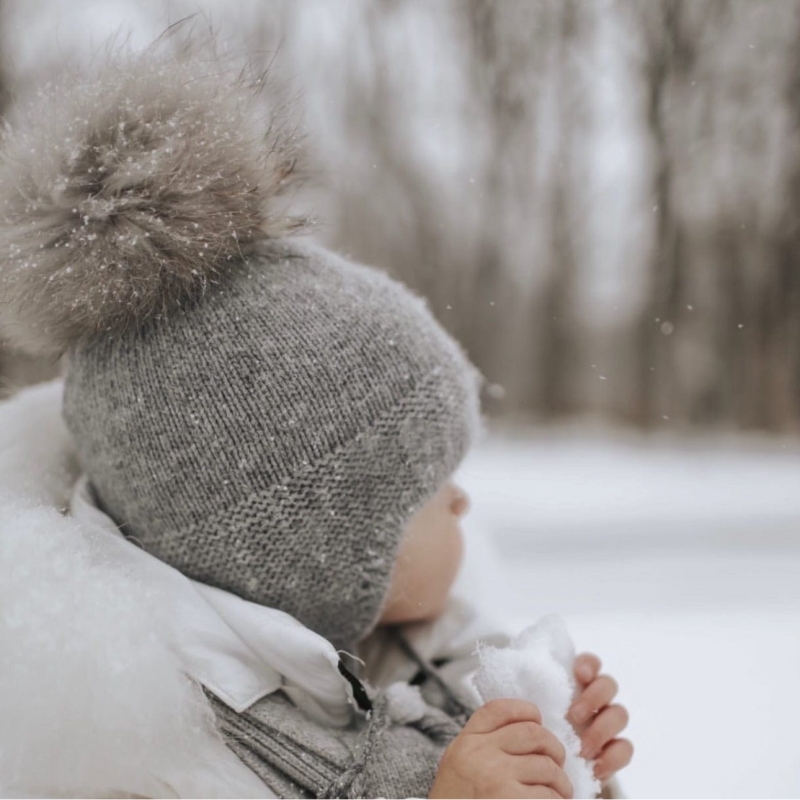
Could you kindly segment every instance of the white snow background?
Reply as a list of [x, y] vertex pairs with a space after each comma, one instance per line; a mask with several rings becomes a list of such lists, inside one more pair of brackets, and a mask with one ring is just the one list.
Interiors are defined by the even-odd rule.
[[472, 509], [464, 527], [469, 546], [478, 551], [459, 579], [463, 592], [487, 596], [493, 611], [519, 630], [547, 612], [563, 614], [579, 651], [595, 651], [621, 686], [619, 699], [631, 713], [628, 735], [636, 749], [633, 762], [619, 777], [628, 797], [800, 797], [800, 452], [796, 444], [746, 439], [677, 441], [624, 435], [562, 431], [527, 439], [491, 438], [468, 458], [458, 477], [472, 497]]

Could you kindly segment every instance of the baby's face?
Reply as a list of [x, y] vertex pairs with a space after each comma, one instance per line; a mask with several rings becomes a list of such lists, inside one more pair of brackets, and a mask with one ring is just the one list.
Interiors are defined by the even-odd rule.
[[386, 625], [433, 619], [444, 610], [448, 595], [459, 569], [463, 553], [462, 533], [459, 524], [469, 507], [469, 499], [465, 492], [449, 481], [437, 493], [434, 497], [411, 518], [401, 541], [385, 606], [379, 624]]

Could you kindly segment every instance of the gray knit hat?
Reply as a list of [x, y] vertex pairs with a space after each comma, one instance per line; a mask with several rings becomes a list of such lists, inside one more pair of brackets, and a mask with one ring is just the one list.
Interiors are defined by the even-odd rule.
[[276, 193], [285, 186], [292, 162], [272, 118], [268, 143], [255, 137], [246, 83], [224, 83], [204, 65], [162, 62], [150, 54], [111, 63], [93, 80], [70, 78], [29, 109], [26, 123], [10, 130], [0, 177], [4, 219], [0, 231], [0, 322], [7, 337], [30, 350], [70, 353], [63, 412], [99, 504], [142, 547], [193, 578], [289, 613], [341, 647], [351, 647], [377, 623], [404, 525], [458, 466], [478, 426], [477, 373], [418, 298], [384, 275], [287, 236], [294, 223], [274, 211]]

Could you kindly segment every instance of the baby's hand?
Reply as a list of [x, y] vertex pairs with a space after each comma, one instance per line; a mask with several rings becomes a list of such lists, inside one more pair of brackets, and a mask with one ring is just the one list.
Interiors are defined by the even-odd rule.
[[581, 755], [590, 760], [595, 760], [594, 771], [596, 777], [605, 782], [618, 771], [630, 763], [633, 753], [633, 745], [629, 740], [616, 738], [628, 725], [628, 712], [622, 705], [611, 703], [619, 690], [615, 680], [607, 675], [599, 675], [601, 664], [600, 659], [592, 654], [582, 654], [575, 659], [575, 674], [578, 682], [579, 692], [568, 713], [568, 719], [574, 726], [581, 740], [582, 746]]
[[525, 701], [507, 699], [490, 701], [478, 709], [443, 754], [429, 798], [572, 798], [572, 786], [563, 770], [566, 752], [555, 736], [541, 725], [542, 720], [538, 707]]

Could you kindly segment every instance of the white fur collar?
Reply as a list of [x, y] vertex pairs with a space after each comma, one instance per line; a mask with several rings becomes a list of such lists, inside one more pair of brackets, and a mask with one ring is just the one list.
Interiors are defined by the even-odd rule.
[[164, 586], [144, 575], [121, 556], [121, 544], [96, 525], [63, 515], [77, 475], [77, 465], [60, 415], [61, 385], [56, 382], [25, 391], [0, 406], [0, 796], [159, 796], [260, 797], [272, 794], [229, 750], [218, 733], [207, 701], [197, 684], [187, 678], [182, 657], [174, 646], [174, 624]]

